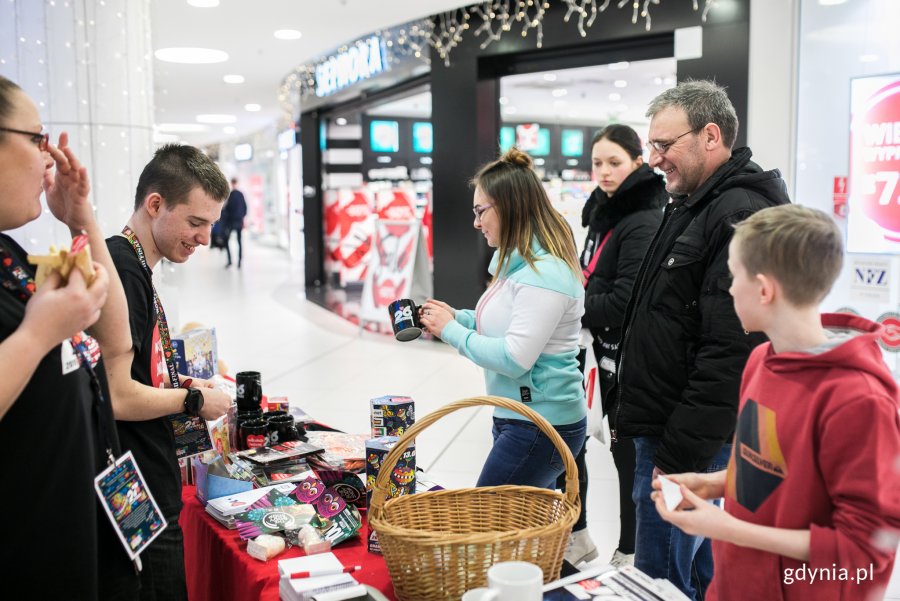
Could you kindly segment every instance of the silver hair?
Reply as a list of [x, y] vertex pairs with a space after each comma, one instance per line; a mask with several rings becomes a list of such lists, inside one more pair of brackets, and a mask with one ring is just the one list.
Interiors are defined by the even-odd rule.
[[651, 101], [645, 116], [651, 118], [665, 108], [676, 107], [685, 111], [691, 129], [697, 131], [709, 123], [715, 123], [720, 129], [725, 146], [731, 149], [735, 142], [739, 125], [737, 114], [724, 88], [712, 81], [704, 80], [690, 80], [679, 83], [676, 87], [664, 91]]

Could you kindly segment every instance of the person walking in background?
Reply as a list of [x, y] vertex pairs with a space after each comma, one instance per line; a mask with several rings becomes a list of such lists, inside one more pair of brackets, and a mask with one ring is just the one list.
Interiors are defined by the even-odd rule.
[[[586, 438], [586, 409], [582, 379], [577, 357], [584, 294], [581, 270], [571, 230], [560, 214], [553, 208], [528, 155], [513, 147], [498, 160], [483, 167], [474, 178], [474, 227], [482, 232], [489, 246], [496, 249], [489, 270], [494, 279], [474, 310], [456, 310], [440, 300], [429, 299], [421, 308], [421, 324], [485, 370], [486, 393], [521, 401], [550, 421], [575, 456], [580, 452]], [[563, 471], [562, 459], [552, 443], [537, 427], [517, 413], [499, 408], [494, 411], [493, 446], [478, 479], [477, 486], [513, 484], [552, 488]]]
[[658, 474], [722, 470], [729, 458], [737, 411], [741, 372], [753, 347], [766, 340], [763, 335], [744, 332], [728, 291], [730, 280], [726, 257], [735, 224], [766, 207], [790, 203], [784, 181], [777, 170], [765, 171], [750, 161], [751, 152], [747, 147], [732, 151], [738, 129], [737, 115], [724, 89], [710, 81], [686, 81], [654, 98], [649, 107], [649, 165], [664, 172], [672, 199], [665, 209], [663, 220], [642, 262], [623, 321], [622, 336], [616, 359], [615, 405], [610, 422], [612, 439], [634, 438], [636, 460], [633, 497], [636, 507], [636, 567], [654, 578], [667, 578], [692, 599], [702, 599], [713, 572], [710, 542], [686, 534], [661, 519], [650, 496], [652, 481]]
[[[599, 380], [604, 415], [610, 415], [614, 409], [615, 355], [618, 348], [625, 311], [637, 273], [648, 247], [662, 220], [662, 210], [669, 198], [663, 178], [643, 163], [641, 139], [633, 129], [625, 125], [613, 124], [598, 132], [592, 142], [592, 170], [598, 186], [586, 202], [582, 214], [582, 223], [588, 230], [581, 261], [586, 279], [585, 308], [582, 325], [590, 330], [599, 369]], [[617, 567], [634, 564], [635, 507], [631, 498], [634, 479], [635, 459], [633, 441], [619, 438], [610, 444], [619, 481], [620, 527], [619, 543], [609, 564]], [[581, 487], [582, 513], [574, 527], [566, 558], [573, 565], [596, 558], [597, 550], [586, 528], [587, 471], [585, 446], [576, 459]]]
[[236, 232], [238, 245], [238, 260], [237, 265], [240, 270], [242, 263], [242, 231], [244, 227], [244, 222], [247, 212], [247, 207], [244, 195], [241, 191], [237, 189], [238, 179], [233, 177], [231, 180], [231, 190], [224, 208], [222, 212], [221, 220], [224, 226], [225, 240], [225, 248], [227, 255], [227, 260], [226, 269], [232, 265], [232, 257], [230, 247], [231, 232]]
[[[36, 105], [17, 84], [0, 75], [0, 231], [0, 323], [0, 451], [6, 459], [4, 471], [7, 492], [0, 496], [0, 512], [7, 517], [0, 551], [0, 578], [8, 595], [23, 596], [30, 587], [38, 598], [89, 600], [137, 598], [139, 582], [133, 565], [95, 494], [94, 479], [108, 466], [109, 456], [121, 457], [103, 366], [104, 361], [127, 350], [129, 343], [126, 299], [93, 212], [87, 172], [70, 149], [66, 132], [55, 147], [44, 132]], [[56, 270], [37, 289], [36, 268], [27, 261], [27, 252], [5, 233], [40, 217], [42, 182], [50, 212], [76, 235], [86, 233], [93, 255], [94, 279], [88, 282], [77, 267], [71, 271], [66, 282]], [[51, 578], [41, 557], [53, 552], [49, 541], [59, 541], [66, 559], [54, 562]], [[64, 524], [48, 538], [40, 533], [52, 516], [64, 516]]]
[[[842, 234], [829, 214], [790, 204], [760, 211], [736, 227], [728, 258], [734, 306], [744, 328], [765, 333], [771, 341], [753, 350], [743, 374], [734, 449], [726, 470], [710, 474], [687, 473], [670, 476], [680, 486], [684, 500], [671, 512], [658, 491], [654, 495], [660, 516], [689, 533], [714, 539], [716, 570], [707, 598], [734, 601], [781, 599], [786, 601], [857, 600], [881, 598], [891, 576], [900, 524], [900, 478], [897, 473], [900, 454], [900, 420], [897, 385], [878, 346], [883, 327], [854, 314], [819, 314], [819, 306], [840, 274], [843, 261]], [[725, 496], [725, 512], [705, 501]]]
[[172, 144], [160, 147], [141, 173], [136, 190], [133, 213], [122, 233], [108, 238], [107, 243], [127, 297], [131, 336], [127, 352], [107, 362], [114, 414], [123, 447], [133, 452], [168, 525], [142, 555], [143, 562], [141, 600], [183, 600], [187, 599], [182, 532], [178, 522], [182, 506], [181, 479], [172, 424], [167, 416], [184, 413], [212, 420], [224, 415], [231, 405], [231, 397], [207, 381], [187, 378], [177, 373], [174, 360], [171, 356], [170, 327], [153, 283], [153, 268], [164, 258], [173, 263], [185, 263], [199, 246], [209, 244], [212, 224], [218, 220], [229, 186], [215, 163], [196, 147]]

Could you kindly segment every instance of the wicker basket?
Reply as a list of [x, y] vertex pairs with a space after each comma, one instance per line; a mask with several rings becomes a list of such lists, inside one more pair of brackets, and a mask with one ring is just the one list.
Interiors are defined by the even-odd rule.
[[[466, 590], [486, 585], [486, 572], [495, 562], [517, 560], [530, 562], [542, 567], [545, 583], [558, 578], [569, 535], [580, 511], [577, 470], [571, 452], [560, 436], [544, 418], [521, 403], [498, 397], [483, 396], [455, 401], [426, 416], [411, 427], [386, 457], [374, 486], [368, 518], [370, 527], [377, 532], [397, 597], [401, 601], [458, 601]], [[422, 492], [386, 500], [391, 472], [408, 444], [423, 430], [444, 416], [460, 409], [483, 405], [500, 407], [514, 411], [533, 421], [551, 440], [562, 456], [566, 473], [566, 493], [528, 486], [511, 485]]]

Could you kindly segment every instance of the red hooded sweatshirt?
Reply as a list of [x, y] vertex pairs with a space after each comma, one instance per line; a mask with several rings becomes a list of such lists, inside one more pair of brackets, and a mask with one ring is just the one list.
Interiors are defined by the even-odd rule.
[[877, 340], [882, 327], [861, 317], [843, 314], [823, 314], [822, 326], [845, 340], [820, 353], [774, 352], [769, 342], [754, 349], [743, 373], [739, 410], [732, 455], [727, 468], [725, 511], [746, 522], [779, 528], [811, 530], [810, 559], [805, 563], [780, 555], [714, 541], [715, 575], [706, 598], [721, 601], [812, 601], [880, 599], [891, 575], [897, 544], [896, 534], [900, 527], [900, 418], [897, 386], [883, 359]]

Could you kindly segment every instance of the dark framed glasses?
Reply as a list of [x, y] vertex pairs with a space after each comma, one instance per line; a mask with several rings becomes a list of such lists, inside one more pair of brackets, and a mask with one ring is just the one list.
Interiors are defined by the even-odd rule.
[[47, 151], [49, 144], [49, 134], [42, 132], [33, 132], [27, 131], [4, 127], [0, 127], [0, 131], [20, 134], [30, 136], [31, 142], [38, 146], [40, 151]]
[[660, 155], [664, 155], [670, 147], [674, 145], [679, 139], [689, 134], [695, 133], [703, 129], [702, 125], [701, 127], [690, 130], [676, 137], [669, 141], [648, 141], [647, 144], [648, 149], [655, 150]]

